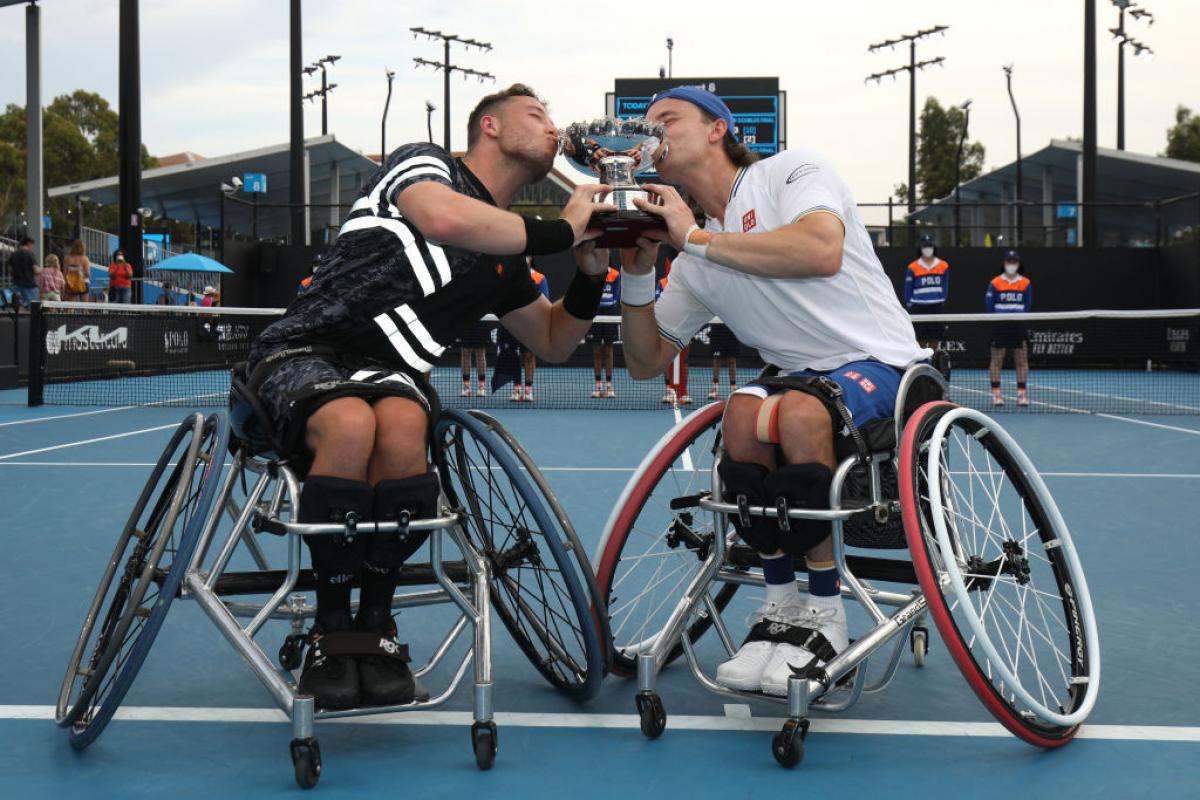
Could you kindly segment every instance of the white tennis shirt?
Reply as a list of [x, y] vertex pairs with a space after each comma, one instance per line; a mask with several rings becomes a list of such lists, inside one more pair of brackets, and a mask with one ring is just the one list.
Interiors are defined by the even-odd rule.
[[917, 344], [912, 325], [874, 251], [851, 192], [826, 159], [811, 150], [801, 148], [784, 151], [738, 172], [723, 220], [707, 218], [706, 231], [762, 233], [790, 224], [811, 213], [834, 213], [844, 224], [845, 236], [841, 269], [832, 277], [774, 278], [754, 276], [682, 252], [674, 261], [667, 286], [654, 308], [660, 335], [682, 349], [713, 316], [719, 317], [743, 344], [757, 349], [767, 363], [789, 370], [804, 369], [831, 370], [851, 361], [874, 359], [902, 369], [933, 354]]

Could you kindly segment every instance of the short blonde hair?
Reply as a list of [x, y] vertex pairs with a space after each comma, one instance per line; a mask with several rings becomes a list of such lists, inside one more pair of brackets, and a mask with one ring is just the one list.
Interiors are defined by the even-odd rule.
[[46, 256], [44, 266], [47, 268], [60, 269], [60, 262], [58, 256], [53, 254]]

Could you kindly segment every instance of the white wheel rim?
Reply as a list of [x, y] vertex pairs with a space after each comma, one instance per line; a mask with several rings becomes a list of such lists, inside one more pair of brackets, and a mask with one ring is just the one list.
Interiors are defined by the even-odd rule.
[[[1100, 663], [1097, 630], [1089, 593], [1078, 557], [1064, 520], [1032, 462], [1011, 436], [994, 421], [974, 409], [956, 408], [943, 415], [933, 430], [927, 453], [928, 487], [932, 521], [940, 552], [941, 567], [977, 645], [986, 657], [987, 665], [993, 670], [992, 683], [999, 681], [998, 691], [1015, 696], [1038, 718], [1057, 725], [1071, 727], [1080, 724], [1090, 713], [1095, 703], [1100, 683]], [[1001, 654], [993, 642], [966, 586], [959, 560], [953, 557], [954, 550], [946, 522], [948, 516], [964, 517], [954, 509], [954, 500], [943, 496], [942, 453], [950, 426], [958, 419], [968, 419], [978, 423], [1001, 443], [1030, 483], [1055, 531], [1075, 594], [1077, 639], [1088, 646], [1087, 673], [1083, 699], [1074, 713], [1064, 714], [1046, 704], [1045, 689], [1057, 700], [1053, 687], [1047, 686], [1031, 646], [1032, 666], [1039, 674], [1041, 700], [1028, 690], [1010, 666], [1013, 653]], [[1037, 536], [1037, 530], [1025, 530], [1023, 518], [1022, 537], [1024, 541]], [[992, 499], [998, 501], [1001, 486], [993, 483]], [[1018, 641], [1016, 656], [1020, 658], [1025, 642]], [[973, 523], [979, 521], [972, 508]], [[1034, 594], [1035, 603], [1044, 602]], [[968, 457], [968, 468], [974, 468]], [[1008, 480], [1001, 472], [999, 478]], [[1061, 595], [1054, 595], [1062, 603]]]

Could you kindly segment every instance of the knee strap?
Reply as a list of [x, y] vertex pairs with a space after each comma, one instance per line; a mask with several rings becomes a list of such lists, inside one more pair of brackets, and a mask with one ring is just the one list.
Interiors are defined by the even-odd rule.
[[[832, 481], [832, 471], [826, 466], [816, 462], [781, 466], [766, 476], [764, 483], [769, 502], [781, 511], [790, 508], [797, 508], [821, 510], [829, 508], [829, 492]], [[801, 555], [826, 539], [831, 534], [831, 523], [823, 520], [790, 519], [782, 516], [776, 521], [780, 531], [778, 540], [780, 549], [794, 556]]]
[[[759, 464], [722, 459], [718, 468], [723, 485], [722, 497], [743, 509], [749, 506], [769, 505], [764, 481], [769, 471]], [[778, 550], [778, 540], [780, 532], [774, 521], [769, 518], [742, 513], [731, 516], [731, 520], [742, 539], [761, 553], [772, 554]]]
[[780, 410], [780, 404], [785, 393], [780, 391], [765, 398], [761, 404], [756, 419], [756, 435], [759, 442], [770, 444], [779, 444], [781, 439], [779, 422]]
[[[370, 519], [373, 494], [370, 485], [364, 482], [326, 476], [309, 476], [305, 481], [297, 512], [297, 520], [302, 523], [344, 523], [349, 515], [353, 515], [360, 521]], [[363, 537], [355, 537], [350, 542], [342, 535], [311, 535], [303, 537], [310, 550], [314, 570], [321, 581], [346, 582], [358, 573], [364, 551]]]
[[[402, 479], [380, 481], [376, 486], [374, 492], [373, 519], [380, 522], [398, 520], [401, 511], [407, 511], [410, 520], [428, 519], [437, 515], [440, 490], [439, 478], [435, 472], [426, 473]], [[377, 570], [388, 570], [400, 567], [427, 539], [428, 532], [407, 531], [402, 534], [398, 532], [376, 534], [370, 537], [366, 553], [367, 567]]]

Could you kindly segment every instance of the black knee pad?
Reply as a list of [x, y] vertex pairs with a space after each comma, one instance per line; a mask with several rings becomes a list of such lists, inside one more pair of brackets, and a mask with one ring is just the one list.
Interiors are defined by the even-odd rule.
[[[724, 502], [740, 505], [743, 497], [747, 506], [770, 506], [764, 482], [769, 472], [762, 465], [725, 459], [719, 465], [718, 470], [723, 484], [722, 495]], [[757, 516], [744, 520], [735, 513], [730, 518], [741, 538], [759, 553], [772, 554], [778, 550], [779, 531], [773, 519]]]
[[[827, 510], [829, 506], [829, 492], [833, 476], [830, 468], [818, 463], [804, 463], [781, 466], [766, 476], [764, 483], [769, 505], [778, 507], [781, 499], [790, 508]], [[832, 528], [830, 521], [818, 520], [789, 519], [785, 530], [782, 523], [776, 523], [780, 528], [778, 541], [780, 549], [792, 556], [802, 555], [830, 536]]]
[[[403, 479], [379, 481], [374, 490], [373, 519], [380, 522], [397, 520], [401, 510], [408, 511], [410, 520], [429, 519], [437, 515], [440, 486], [437, 474], [433, 471]], [[410, 531], [402, 535], [397, 532], [377, 534], [370, 537], [367, 545], [366, 560], [368, 568], [378, 571], [398, 568], [428, 539], [428, 532]]]
[[[333, 477], [311, 475], [305, 480], [297, 513], [297, 521], [303, 523], [343, 523], [349, 513], [354, 513], [362, 522], [371, 519], [373, 492], [369, 483]], [[341, 535], [313, 535], [303, 537], [310, 550], [314, 571], [321, 582], [346, 583], [359, 572], [365, 551], [365, 537], [359, 536], [349, 541]]]

